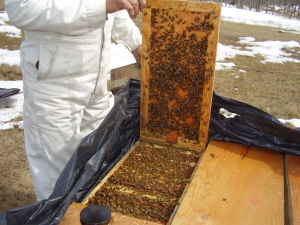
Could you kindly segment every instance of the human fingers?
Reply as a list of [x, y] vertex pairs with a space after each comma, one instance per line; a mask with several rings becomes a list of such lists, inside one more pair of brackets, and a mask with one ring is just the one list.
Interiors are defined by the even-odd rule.
[[128, 0], [128, 1], [131, 5], [133, 9], [133, 17], [131, 15], [131, 19], [132, 18], [136, 18], [139, 12], [139, 0]]
[[132, 3], [127, 0], [107, 0], [106, 3], [106, 12], [109, 13], [113, 13], [120, 10], [124, 9], [127, 10], [128, 13], [131, 18], [135, 18], [136, 17], [136, 13], [132, 4], [134, 3], [133, 0], [129, 0], [133, 2]]
[[113, 13], [124, 8], [123, 3], [124, 5], [123, 0], [119, 1], [120, 0], [106, 0], [106, 12], [109, 13]]
[[145, 0], [138, 0], [139, 2], [139, 7], [140, 11], [143, 11], [146, 5], [147, 1]]

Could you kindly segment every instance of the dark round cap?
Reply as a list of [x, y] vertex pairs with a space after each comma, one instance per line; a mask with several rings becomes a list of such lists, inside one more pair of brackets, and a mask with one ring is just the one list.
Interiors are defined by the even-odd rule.
[[107, 207], [100, 205], [90, 205], [82, 210], [80, 213], [80, 221], [82, 225], [107, 225], [110, 223], [111, 219], [111, 212]]

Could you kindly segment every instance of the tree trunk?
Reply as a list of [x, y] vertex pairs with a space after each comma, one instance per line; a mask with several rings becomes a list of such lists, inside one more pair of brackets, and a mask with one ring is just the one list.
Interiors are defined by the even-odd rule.
[[253, 4], [253, 0], [250, 0], [249, 5], [249, 10], [251, 11], [253, 5], [251, 4]]
[[284, 14], [286, 14], [287, 10], [287, 0], [284, 0]]
[[273, 13], [274, 15], [275, 9], [275, 0], [273, 0], [272, 15]]
[[261, 0], [257, 0], [256, 3], [256, 11], [259, 12], [260, 10], [261, 4]]

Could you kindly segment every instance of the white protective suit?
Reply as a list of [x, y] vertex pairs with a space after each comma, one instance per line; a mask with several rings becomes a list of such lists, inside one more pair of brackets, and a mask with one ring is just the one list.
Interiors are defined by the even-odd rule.
[[112, 37], [116, 42], [122, 42], [132, 51], [138, 48], [141, 44], [141, 36], [140, 32], [128, 15], [127, 11], [123, 10], [112, 14], [106, 14], [106, 1], [95, 0], [5, 0], [6, 11], [12, 24], [25, 31], [26, 38], [21, 47], [21, 64], [23, 76], [24, 106], [23, 112], [25, 145], [28, 160], [36, 194], [38, 200], [47, 199], [52, 192], [56, 181], [58, 177], [82, 139], [84, 137], [98, 127], [108, 113], [108, 105], [107, 76], [109, 68], [109, 49]]

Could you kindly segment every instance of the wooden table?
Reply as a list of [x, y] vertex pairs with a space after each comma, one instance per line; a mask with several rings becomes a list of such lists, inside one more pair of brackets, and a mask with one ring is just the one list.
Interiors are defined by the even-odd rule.
[[[300, 191], [300, 157], [296, 156], [288, 155], [286, 157], [282, 154], [256, 147], [251, 147], [243, 145], [217, 141], [211, 141], [208, 146], [195, 173], [191, 183], [179, 207], [175, 216], [169, 224], [176, 225], [196, 225], [200, 224], [233, 225], [282, 224], [300, 224], [300, 209], [299, 205]], [[75, 225], [80, 224], [79, 219], [79, 213], [85, 206], [74, 202], [69, 208], [62, 220], [61, 225]], [[113, 214], [113, 224], [125, 225], [128, 224], [142, 224], [153, 225], [157, 223], [137, 219], [114, 213]], [[289, 185], [288, 191], [291, 195], [285, 194], [285, 190], [284, 185], [287, 180]], [[285, 179], [285, 165], [288, 176]], [[285, 201], [290, 203], [285, 206]], [[287, 218], [290, 214], [291, 218]]]

